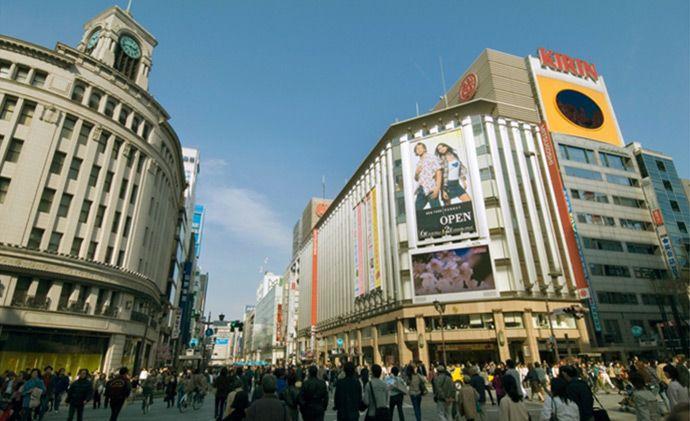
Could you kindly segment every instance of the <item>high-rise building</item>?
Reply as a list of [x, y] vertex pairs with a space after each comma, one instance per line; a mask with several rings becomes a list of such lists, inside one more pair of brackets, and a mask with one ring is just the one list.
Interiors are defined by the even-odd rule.
[[170, 262], [175, 240], [181, 196], [185, 185], [180, 142], [168, 121], [169, 115], [147, 90], [156, 39], [129, 15], [114, 5], [84, 24], [84, 34], [76, 49], [58, 42], [54, 50], [0, 35], [0, 256], [0, 366], [18, 371], [28, 366], [54, 365], [73, 372], [82, 367], [106, 372], [121, 366], [135, 368], [156, 364], [156, 344], [167, 341], [168, 306], [174, 298], [174, 282], [169, 278]]

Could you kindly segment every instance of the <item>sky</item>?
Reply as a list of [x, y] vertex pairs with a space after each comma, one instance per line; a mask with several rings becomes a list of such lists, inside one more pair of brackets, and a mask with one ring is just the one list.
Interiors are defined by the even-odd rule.
[[[311, 197], [322, 197], [322, 176], [326, 181], [326, 198], [334, 198], [391, 124], [415, 117], [417, 104], [422, 114], [431, 109], [443, 94], [440, 60], [441, 56], [446, 87], [450, 88], [486, 47], [521, 57], [535, 55], [539, 46], [593, 63], [603, 77], [626, 144], [633, 141], [673, 157], [681, 178], [690, 178], [690, 77], [689, 2], [681, 0], [651, 6], [647, 1], [504, 1], [478, 2], [439, 0], [272, 0], [133, 0], [131, 15], [159, 41], [154, 51], [149, 90], [171, 117], [170, 122], [184, 147], [200, 149], [201, 168], [197, 186], [197, 202], [207, 208], [199, 265], [210, 275], [206, 313], [225, 313], [226, 319], [240, 319], [246, 305], [255, 304], [262, 269], [282, 275], [291, 261], [292, 229]], [[0, 33], [53, 49], [57, 42], [76, 47], [83, 34], [83, 24], [113, 4], [125, 9], [128, 0], [0, 0]]]

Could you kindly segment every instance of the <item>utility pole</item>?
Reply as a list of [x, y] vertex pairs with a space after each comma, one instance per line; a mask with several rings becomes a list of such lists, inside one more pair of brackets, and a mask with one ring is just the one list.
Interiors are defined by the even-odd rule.
[[444, 332], [443, 313], [445, 309], [445, 303], [442, 303], [437, 300], [436, 299], [433, 303], [435, 308], [439, 313], [440, 317], [441, 331], [442, 342], [443, 354], [443, 358], [444, 366], [447, 367], [447, 358], [446, 347], [445, 343]]
[[556, 338], [553, 327], [552, 318], [552, 313], [549, 306], [548, 297], [545, 301], [548, 321], [549, 325], [550, 333], [551, 336], [550, 341], [552, 345], [555, 358], [555, 364], [558, 364], [560, 362], [560, 358], [558, 350], [558, 346]]

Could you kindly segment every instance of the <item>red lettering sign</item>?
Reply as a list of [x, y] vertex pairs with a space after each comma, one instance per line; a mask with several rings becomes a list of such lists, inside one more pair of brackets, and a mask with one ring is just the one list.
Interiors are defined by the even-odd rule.
[[595, 81], [599, 80], [595, 65], [592, 63], [588, 63], [582, 60], [541, 48], [538, 48], [538, 53], [540, 60], [542, 66], [558, 71], [586, 79], [589, 78]]

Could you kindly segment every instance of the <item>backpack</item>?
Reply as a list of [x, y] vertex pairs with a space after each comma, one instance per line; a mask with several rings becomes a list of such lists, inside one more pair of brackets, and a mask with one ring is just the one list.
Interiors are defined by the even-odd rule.
[[110, 397], [123, 398], [128, 397], [128, 392], [126, 382], [126, 380], [120, 377], [117, 377], [111, 381], [109, 389], [109, 393]]

